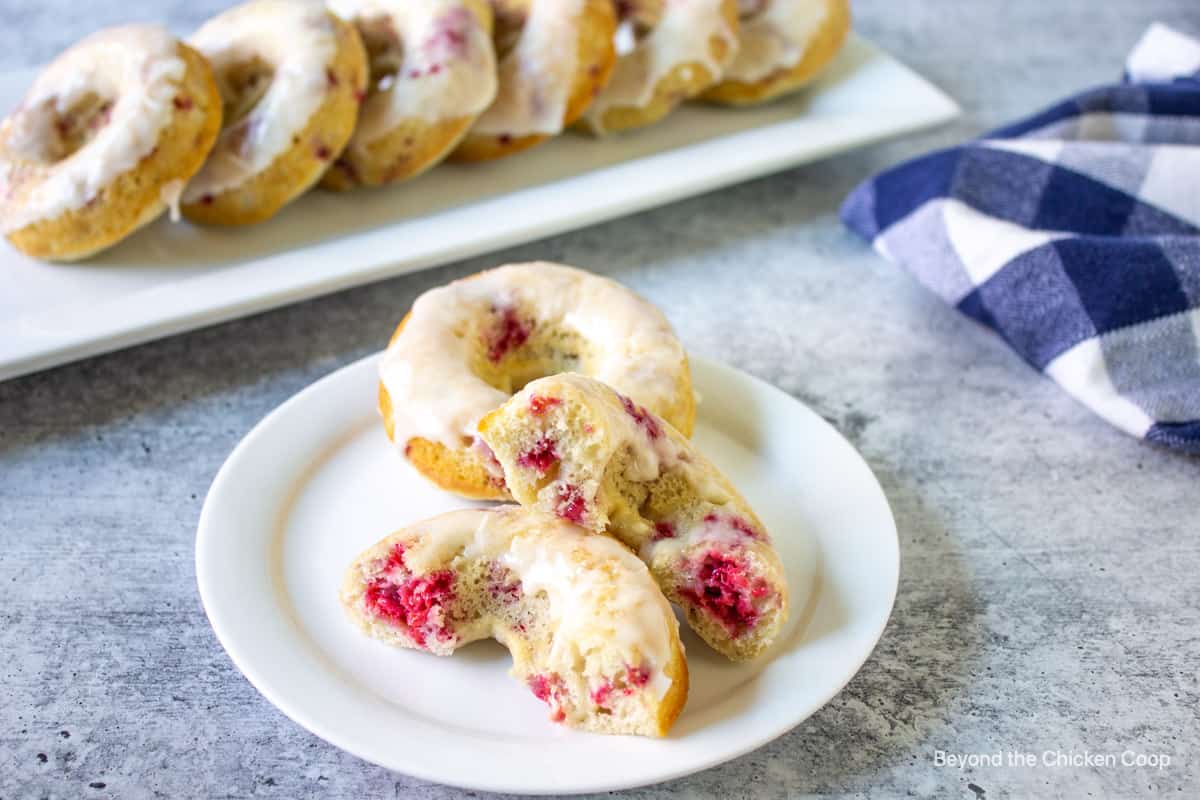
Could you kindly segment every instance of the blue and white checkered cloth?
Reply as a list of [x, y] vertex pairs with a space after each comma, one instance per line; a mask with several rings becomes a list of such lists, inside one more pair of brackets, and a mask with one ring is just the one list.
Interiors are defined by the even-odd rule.
[[1200, 452], [1200, 42], [1159, 24], [1150, 28], [1128, 58], [1124, 83], [1093, 89], [982, 138], [904, 163], [860, 185], [841, 209], [845, 223], [955, 308], [998, 332], [1022, 357], [1107, 421], [1136, 436], [1185, 451]]

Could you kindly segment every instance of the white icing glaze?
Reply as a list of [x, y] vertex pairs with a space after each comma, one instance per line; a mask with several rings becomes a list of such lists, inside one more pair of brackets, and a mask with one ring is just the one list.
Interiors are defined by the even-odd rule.
[[177, 222], [181, 219], [180, 202], [185, 183], [182, 179], [174, 179], [164, 184], [160, 190], [160, 198], [167, 207], [169, 213], [169, 217], [172, 222]]
[[[737, 36], [722, 13], [722, 0], [665, 0], [661, 17], [656, 25], [636, 43], [632, 50], [619, 58], [609, 83], [587, 110], [586, 117], [594, 128], [601, 129], [604, 114], [614, 108], [643, 108], [653, 99], [656, 86], [675, 67], [682, 64], [703, 65], [714, 81], [720, 78], [724, 70], [724, 64], [713, 57], [711, 42], [713, 38], [725, 41], [731, 55], [737, 45]], [[619, 49], [628, 49], [628, 23], [622, 23], [618, 30], [617, 44]]]
[[776, 71], [792, 68], [802, 60], [812, 40], [829, 15], [828, 0], [767, 0], [764, 8], [743, 18], [739, 35], [740, 45], [737, 56], [727, 71], [726, 77], [746, 83], [751, 83], [764, 79]]
[[410, 318], [383, 358], [380, 374], [391, 400], [395, 442], [402, 449], [414, 435], [456, 448], [474, 438], [479, 420], [509, 397], [477, 376], [471, 368], [484, 344], [475, 326], [492, 316], [492, 309], [516, 307], [533, 317], [535, 326], [557, 326], [577, 334], [592, 345], [590, 359], [581, 369], [651, 408], [664, 409], [672, 405], [684, 359], [682, 347], [662, 313], [628, 289], [608, 279], [562, 265], [541, 262], [505, 266], [427, 292], [415, 301]]
[[672, 635], [676, 628], [673, 613], [643, 563], [613, 539], [596, 535], [549, 515], [507, 506], [491, 509], [471, 509], [445, 513], [417, 525], [421, 536], [405, 545], [405, 563], [417, 575], [444, 568], [459, 554], [468, 559], [498, 560], [521, 581], [525, 595], [546, 594], [554, 640], [542, 668], [565, 675], [578, 671], [575, 664], [591, 661], [615, 648], [627, 665], [636, 666], [646, 663], [653, 668], [649, 686], [660, 699], [672, 683], [662, 669], [672, 660]]
[[[20, 106], [0, 127], [0, 225], [6, 233], [83, 206], [116, 178], [134, 167], [156, 147], [160, 134], [175, 113], [173, 102], [187, 64], [178, 56], [176, 39], [159, 25], [132, 25], [104, 30], [85, 39], [62, 54], [35, 81]], [[89, 142], [67, 157], [56, 161], [55, 149], [61, 146], [55, 121], [91, 95], [112, 104], [106, 122]], [[31, 172], [39, 179], [31, 190], [14, 195], [10, 190], [9, 181], [28, 177]]]
[[473, 131], [478, 134], [521, 136], [537, 134], [555, 135], [562, 131], [568, 102], [577, 67], [577, 53], [584, 0], [531, 0], [528, 14], [516, 46], [500, 60], [498, 93], [495, 100], [475, 124]]
[[393, 75], [381, 85], [369, 88], [350, 147], [363, 146], [391, 132], [403, 122], [418, 119], [434, 123], [475, 115], [485, 110], [495, 97], [497, 84], [495, 54], [490, 36], [460, 0], [331, 0], [330, 8], [341, 17], [361, 27], [379, 25], [397, 38], [393, 56], [399, 59]]
[[231, 70], [258, 60], [274, 69], [268, 89], [249, 112], [240, 119], [227, 121], [201, 171], [190, 181], [184, 192], [183, 201], [189, 203], [236, 188], [265, 170], [274, 159], [295, 145], [294, 139], [320, 107], [330, 84], [325, 70], [336, 54], [337, 41], [334, 21], [321, 5], [303, 0], [254, 0], [229, 10], [206, 22], [188, 41], [208, 59], [225, 100], [230, 91], [223, 78]]

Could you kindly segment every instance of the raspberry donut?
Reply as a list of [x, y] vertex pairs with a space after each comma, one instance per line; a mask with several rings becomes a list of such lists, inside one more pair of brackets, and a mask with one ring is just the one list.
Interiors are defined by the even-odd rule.
[[764, 102], [802, 88], [832, 60], [843, 44], [850, 28], [851, 15], [848, 0], [740, 0], [742, 24], [738, 54], [721, 82], [706, 91], [702, 99], [729, 105], [746, 105]]
[[500, 56], [498, 94], [453, 155], [456, 161], [476, 161], [498, 158], [527, 149], [557, 134], [579, 117], [608, 80], [616, 59], [613, 38], [616, 28], [616, 17], [612, 0], [492, 0], [496, 15], [496, 47]]
[[16, 248], [34, 257], [58, 260], [78, 260], [114, 244], [157, 217], [167, 205], [175, 203], [184, 184], [200, 167], [220, 128], [221, 103], [210, 69], [201, 56], [157, 25], [133, 25], [103, 30], [84, 39], [60, 55], [37, 78], [18, 108], [0, 124], [0, 228]]
[[643, 564], [617, 543], [550, 516], [511, 507], [452, 511], [392, 534], [359, 556], [348, 570], [340, 598], [352, 619], [368, 634], [390, 644], [446, 656], [468, 642], [491, 637], [508, 648], [513, 658], [512, 674], [551, 707], [551, 719], [566, 726], [601, 733], [665, 736], [687, 699], [688, 675], [674, 614]]
[[732, 660], [749, 660], [768, 648], [787, 618], [788, 592], [784, 571], [762, 523], [726, 478], [671, 425], [599, 381], [581, 375], [567, 374], [536, 380], [480, 422], [479, 431], [503, 467], [508, 489], [520, 504], [551, 513], [596, 532], [608, 532], [634, 550], [650, 568], [665, 595], [682, 607], [689, 625], [712, 647]]
[[370, 62], [370, 80], [356, 128], [349, 144], [322, 180], [323, 187], [342, 190], [358, 185], [381, 185], [414, 177], [442, 160], [460, 141], [481, 112], [491, 104], [496, 94], [496, 64], [491, 36], [493, 14], [485, 0], [333, 0], [329, 7], [342, 18], [354, 23], [364, 41]]
[[380, 366], [379, 406], [388, 435], [418, 471], [440, 487], [474, 499], [508, 499], [501, 469], [477, 435], [478, 421], [531, 380], [570, 369], [597, 376], [663, 416], [688, 436], [694, 421], [694, 401], [686, 355], [664, 315], [652, 305], [611, 280], [567, 266], [538, 262], [499, 267], [430, 291], [419, 297], [396, 331]]
[[239, 225], [264, 221], [316, 182], [349, 140], [366, 86], [368, 62], [356, 29], [316, 4], [301, 0], [254, 0], [231, 9], [208, 21], [189, 40], [211, 63], [225, 107], [223, 128], [206, 163], [184, 190], [182, 212], [190, 220], [206, 224]]
[[597, 97], [581, 119], [580, 127], [594, 134], [610, 133], [644, 126], [661, 119], [681, 103], [718, 81], [733, 57], [737, 46], [738, 14], [736, 0], [631, 0], [622, 6], [626, 11], [619, 30], [617, 47], [620, 55], [609, 84]]

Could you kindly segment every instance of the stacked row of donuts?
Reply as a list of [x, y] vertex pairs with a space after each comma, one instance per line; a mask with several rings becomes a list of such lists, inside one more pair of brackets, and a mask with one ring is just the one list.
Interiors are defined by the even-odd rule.
[[350, 616], [368, 634], [390, 644], [444, 655], [477, 638], [494, 637], [513, 653], [513, 673], [550, 707], [552, 720], [596, 732], [664, 735], [682, 708], [688, 694], [688, 670], [670, 602], [679, 605], [689, 626], [711, 647], [735, 662], [758, 657], [780, 633], [788, 612], [788, 588], [782, 565], [764, 525], [734, 487], [691, 441], [695, 406], [686, 354], [661, 311], [613, 281], [563, 265], [540, 262], [496, 268], [427, 292], [418, 299], [393, 336], [380, 367], [379, 405], [387, 435], [417, 471], [442, 489], [473, 499], [492, 499], [520, 504], [459, 511], [410, 525], [363, 552], [350, 567], [340, 596]]
[[196, 223], [236, 225], [265, 221], [316, 183], [333, 190], [393, 183], [414, 177], [442, 160], [479, 161], [518, 153], [570, 127], [600, 134], [651, 124], [691, 97], [731, 105], [763, 102], [803, 86], [833, 57], [849, 28], [848, 0], [329, 0], [328, 8], [302, 0], [252, 0], [217, 16], [181, 43], [160, 26], [138, 25], [104, 30], [71, 47], [40, 75], [18, 108], [0, 126], [0, 228], [17, 248], [34, 257], [58, 260], [82, 259], [119, 241], [169, 208]]

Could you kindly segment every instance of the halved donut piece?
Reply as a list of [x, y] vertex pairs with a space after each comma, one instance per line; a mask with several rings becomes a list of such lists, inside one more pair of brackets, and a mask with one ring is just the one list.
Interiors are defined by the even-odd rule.
[[737, 0], [629, 0], [622, 4], [623, 15], [617, 37], [618, 62], [609, 83], [583, 115], [577, 126], [595, 134], [609, 133], [645, 126], [661, 119], [682, 103], [718, 81], [736, 52], [738, 23]]
[[213, 144], [221, 123], [221, 101], [207, 62], [158, 25], [133, 25], [108, 29], [89, 36], [63, 53], [40, 74], [19, 106], [0, 126], [0, 227], [15, 247], [33, 257], [60, 260], [78, 260], [115, 244], [175, 203], [185, 182], [196, 173]]
[[502, 465], [509, 491], [524, 506], [545, 511], [594, 531], [610, 533], [638, 553], [651, 570], [666, 596], [681, 606], [691, 627], [712, 647], [733, 660], [750, 660], [771, 645], [786, 619], [789, 594], [783, 567], [760, 520], [728, 480], [684, 437], [667, 422], [599, 381], [568, 373], [535, 381], [480, 422], [479, 432]]
[[451, 158], [460, 161], [477, 161], [498, 158], [524, 150], [556, 135], [580, 116], [609, 79], [616, 57], [613, 40], [617, 19], [611, 0], [493, 0], [496, 16], [495, 42], [499, 58], [499, 83], [497, 97], [472, 128]]
[[441, 161], [461, 140], [475, 120], [493, 102], [496, 91], [496, 62], [492, 40], [493, 13], [485, 0], [331, 0], [330, 9], [356, 26], [365, 44], [370, 62], [370, 81], [355, 131], [348, 145], [322, 180], [323, 187], [341, 190], [360, 185], [378, 185], [411, 179]]
[[850, 29], [851, 14], [848, 0], [741, 0], [742, 27], [738, 54], [721, 82], [707, 90], [702, 96], [704, 100], [730, 105], [745, 105], [761, 103], [798, 90], [808, 84], [833, 58], [841, 48]]
[[621, 545], [550, 516], [513, 507], [452, 511], [393, 533], [358, 557], [348, 570], [340, 598], [352, 619], [367, 633], [390, 644], [446, 656], [468, 642], [491, 637], [508, 648], [513, 658], [512, 674], [551, 707], [551, 719], [573, 728], [602, 733], [665, 736], [687, 699], [688, 675], [675, 617], [644, 565]]
[[597, 376], [668, 419], [687, 435], [692, 431], [694, 404], [686, 355], [666, 318], [657, 308], [616, 282], [568, 266], [538, 262], [499, 267], [430, 291], [418, 298], [394, 335], [380, 366], [379, 405], [386, 431], [416, 469], [440, 487], [474, 499], [507, 499], [502, 470], [478, 437], [476, 427], [480, 419], [531, 380], [564, 371], [576, 371]]
[[182, 211], [188, 219], [207, 224], [239, 225], [264, 221], [316, 182], [349, 141], [366, 87], [368, 71], [364, 48], [356, 29], [316, 4], [299, 0], [252, 0], [210, 19], [189, 40], [211, 62], [225, 107], [223, 128], [209, 158], [184, 191]]

